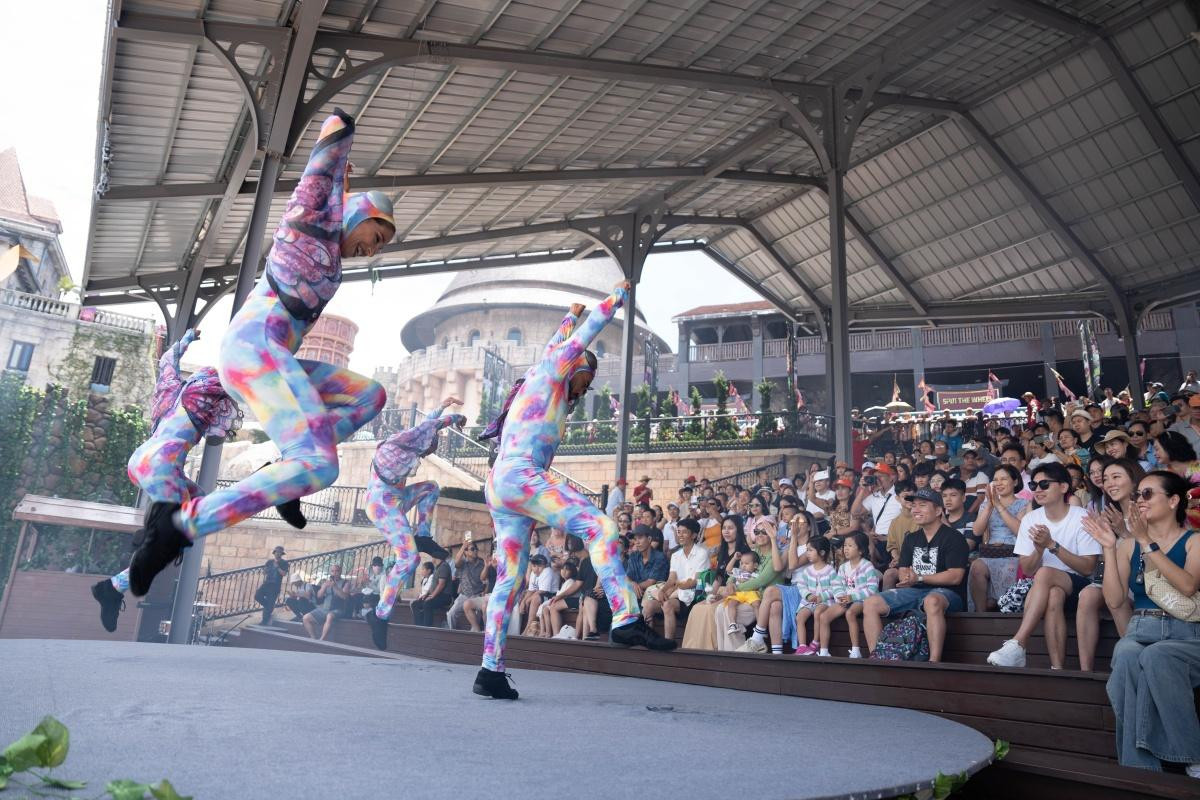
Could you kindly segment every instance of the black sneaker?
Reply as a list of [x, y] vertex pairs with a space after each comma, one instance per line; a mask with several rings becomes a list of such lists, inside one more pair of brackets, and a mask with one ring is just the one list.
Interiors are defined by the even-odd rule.
[[130, 591], [134, 596], [141, 597], [147, 593], [154, 578], [170, 563], [181, 558], [184, 549], [192, 546], [193, 542], [175, 527], [172, 516], [181, 506], [176, 503], [157, 502], [152, 504], [148, 512], [142, 542], [133, 554], [130, 563]]
[[674, 640], [665, 638], [652, 629], [642, 618], [638, 617], [636, 621], [630, 624], [615, 628], [610, 631], [610, 642], [614, 644], [629, 647], [642, 646], [649, 649], [666, 651], [675, 649], [678, 643]]
[[306, 527], [307, 521], [302, 511], [300, 499], [296, 498], [285, 502], [275, 506], [276, 510], [285, 521], [296, 529], [303, 529]]
[[473, 687], [473, 692], [478, 695], [491, 697], [493, 699], [517, 700], [520, 694], [510, 685], [511, 679], [508, 673], [489, 670], [482, 667], [477, 674]]
[[111, 579], [104, 579], [93, 585], [91, 591], [93, 596], [100, 605], [100, 619], [105, 630], [114, 633], [117, 627], [119, 614], [124, 608], [125, 601], [124, 594], [113, 587]]
[[415, 536], [414, 538], [418, 552], [424, 553], [441, 560], [445, 560], [450, 556], [449, 551], [439, 545], [432, 536]]
[[373, 641], [378, 650], [382, 651], [386, 650], [388, 634], [388, 624], [387, 620], [381, 619], [377, 616], [374, 609], [365, 612], [364, 616], [370, 628]]

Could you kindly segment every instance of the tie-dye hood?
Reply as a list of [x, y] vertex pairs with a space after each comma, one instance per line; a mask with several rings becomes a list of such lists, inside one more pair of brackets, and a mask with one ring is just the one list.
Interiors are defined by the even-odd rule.
[[392, 201], [385, 193], [378, 191], [369, 191], [345, 195], [343, 205], [343, 231], [347, 234], [366, 219], [378, 219], [387, 223], [395, 230]]

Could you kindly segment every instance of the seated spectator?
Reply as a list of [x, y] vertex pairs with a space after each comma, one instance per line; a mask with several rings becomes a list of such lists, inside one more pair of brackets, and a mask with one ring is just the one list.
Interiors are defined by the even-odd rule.
[[432, 581], [428, 589], [424, 586], [420, 596], [412, 602], [412, 609], [414, 624], [427, 627], [432, 627], [434, 614], [439, 611], [446, 611], [454, 600], [451, 586], [452, 576], [449, 564], [443, 559], [433, 556], [431, 564], [433, 564]]
[[816, 620], [814, 624], [818, 628], [819, 656], [828, 656], [831, 637], [831, 627], [833, 620], [845, 615], [851, 641], [850, 658], [861, 658], [859, 620], [865, 599], [879, 592], [881, 575], [866, 556], [870, 548], [868, 537], [861, 532], [852, 532], [843, 543], [843, 562], [839, 568], [832, 601], [818, 606], [814, 614]]
[[[752, 550], [758, 558], [759, 567], [750, 577], [739, 580], [737, 576], [739, 571], [732, 558], [727, 564], [727, 577], [712, 599], [719, 601], [713, 611], [714, 631], [718, 650], [731, 651], [739, 649], [745, 642], [744, 628], [756, 620], [758, 607], [755, 601], [761, 598], [762, 591], [768, 586], [777, 583], [780, 577], [774, 565], [777, 551], [774, 544], [775, 522], [768, 516], [758, 522], [752, 533]], [[742, 561], [743, 553], [736, 558], [738, 566]]]
[[[828, 649], [822, 651], [819, 640], [821, 620], [816, 611], [822, 607], [827, 608], [843, 590], [840, 584], [839, 576], [830, 556], [831, 544], [824, 537], [813, 537], [809, 542], [806, 549], [808, 565], [799, 571], [799, 581], [795, 585], [799, 598], [799, 604], [794, 617], [790, 637], [797, 655], [817, 655], [829, 657]], [[807, 645], [799, 644], [807, 638], [807, 622], [811, 616], [813, 623], [813, 636]], [[789, 629], [785, 618], [784, 637], [789, 638]]]
[[548, 559], [539, 554], [531, 557], [529, 561], [528, 589], [520, 599], [518, 608], [526, 630], [536, 618], [537, 612], [543, 602], [554, 596], [559, 587], [558, 575], [550, 566]]
[[303, 625], [311, 638], [318, 638], [315, 626], [323, 626], [319, 638], [322, 642], [327, 638], [335, 619], [346, 615], [346, 601], [350, 594], [347, 583], [342, 577], [342, 565], [334, 563], [330, 569], [330, 577], [322, 582], [315, 595], [317, 606], [303, 616]]
[[996, 468], [992, 482], [989, 484], [977, 518], [975, 531], [979, 542], [979, 557], [971, 564], [969, 578], [971, 609], [978, 612], [988, 611], [1018, 580], [1018, 558], [1013, 549], [1024, 518], [1031, 508], [1030, 502], [1017, 496], [1024, 486], [1018, 469], [1004, 463]]
[[677, 616], [681, 611], [686, 613], [694, 601], [697, 576], [709, 567], [709, 553], [696, 543], [700, 528], [695, 520], [688, 519], [679, 521], [676, 531], [680, 546], [671, 556], [667, 581], [649, 587], [643, 594], [642, 611], [644, 618], [648, 621], [661, 611], [664, 619], [664, 637], [674, 639], [676, 629]]
[[484, 585], [483, 592], [467, 600], [463, 608], [463, 614], [467, 621], [471, 631], [479, 632], [483, 630], [483, 620], [491, 594], [494, 588], [497, 576], [495, 559], [494, 555], [490, 558], [486, 559], [487, 565], [482, 576]]
[[464, 534], [464, 541], [454, 559], [454, 569], [459, 585], [459, 591], [447, 613], [447, 627], [455, 629], [460, 620], [466, 618], [465, 609], [470, 600], [485, 593], [485, 585], [483, 577], [486, 561], [480, 556], [478, 544], [473, 541], [473, 533], [467, 530]]
[[[741, 554], [736, 569], [730, 573], [730, 579], [735, 582], [748, 582], [758, 577], [762, 564], [762, 560], [758, 553], [752, 550]], [[743, 603], [757, 610], [761, 597], [761, 591], [755, 590], [742, 590], [725, 597], [719, 602], [728, 609], [738, 603]], [[734, 634], [742, 627], [732, 621], [728, 626], [727, 633]]]
[[627, 484], [626, 479], [618, 477], [614, 483], [614, 487], [609, 493], [605, 511], [608, 516], [614, 517], [625, 502], [625, 488]]
[[965, 509], [966, 489], [965, 485], [959, 478], [951, 478], [944, 483], [941, 490], [946, 523], [960, 532], [967, 540], [973, 551], [977, 548], [978, 544], [974, 537], [974, 525], [977, 515]]
[[[1153, 471], [1139, 482], [1136, 507], [1130, 515], [1131, 536], [1120, 539], [1105, 517], [1092, 512], [1082, 524], [1103, 551], [1106, 563], [1103, 590], [1108, 605], [1122, 604], [1132, 591], [1134, 612], [1125, 633], [1114, 649], [1107, 689], [1116, 720], [1117, 755], [1120, 764], [1161, 772], [1164, 760], [1184, 764], [1188, 776], [1200, 779], [1200, 724], [1195, 709], [1193, 690], [1200, 685], [1200, 625], [1181, 620], [1163, 610], [1169, 598], [1193, 598], [1200, 589], [1200, 537], [1187, 528], [1186, 517], [1188, 482], [1169, 471]], [[1149, 597], [1153, 592], [1161, 601]]]
[[300, 622], [307, 613], [313, 610], [316, 606], [315, 602], [317, 587], [307, 583], [303, 580], [297, 579], [290, 584], [288, 595], [284, 603], [293, 613], [293, 622]]
[[751, 549], [745, 536], [741, 518], [731, 514], [720, 523], [720, 544], [710, 550], [710, 568], [713, 574], [706, 598], [706, 602], [693, 605], [686, 624], [682, 646], [689, 649], [716, 650], [717, 646], [715, 615], [717, 594], [728, 578], [728, 571], [740, 558], [740, 554]]
[[911, 512], [911, 504], [908, 499], [916, 489], [910, 481], [896, 484], [897, 499], [902, 512], [894, 518], [887, 533], [885, 544], [886, 561], [876, 565], [883, 575], [883, 589], [893, 589], [899, 579], [899, 561], [900, 553], [905, 537], [917, 527]]
[[375, 608], [379, 602], [382, 591], [387, 579], [387, 574], [383, 567], [383, 558], [375, 555], [370, 563], [367, 574], [359, 593], [359, 607], [365, 615], [367, 610]]
[[606, 628], [611, 620], [611, 608], [590, 559], [590, 555], [582, 540], [573, 536], [569, 544], [573, 557], [577, 558], [579, 564], [577, 576], [581, 583], [580, 593], [581, 597], [580, 611], [577, 618], [577, 639], [595, 642], [599, 630]]
[[[701, 527], [701, 544], [710, 551], [717, 549], [723, 539], [723, 516], [720, 502], [713, 498], [706, 498], [701, 505], [703, 514], [700, 521]], [[738, 522], [739, 527], [743, 527], [740, 516]]]
[[631, 551], [625, 561], [625, 571], [639, 600], [650, 586], [666, 581], [669, 573], [669, 562], [665, 555], [659, 550], [653, 547], [651, 543], [655, 530], [652, 526], [638, 525], [633, 531]]
[[916, 609], [924, 610], [926, 618], [926, 629], [930, 650], [930, 662], [941, 661], [946, 632], [945, 613], [961, 611], [966, 608], [966, 588], [969, 546], [956, 530], [945, 524], [941, 495], [929, 488], [916, 490], [911, 496], [912, 514], [919, 528], [905, 537], [899, 563], [900, 577], [896, 588], [868, 598], [863, 605], [863, 622], [868, 647], [873, 651], [881, 634], [885, 617]]
[[993, 666], [1025, 667], [1028, 639], [1045, 618], [1044, 632], [1052, 669], [1062, 669], [1065, 663], [1066, 635], [1065, 611], [1074, 609], [1079, 594], [1088, 583], [1096, 567], [1101, 548], [1082, 528], [1083, 509], [1069, 504], [1070, 476], [1061, 464], [1043, 464], [1038, 467], [1033, 476], [1034, 497], [1040, 507], [1027, 513], [1021, 521], [1014, 552], [1019, 558], [1020, 571], [1034, 579], [1025, 600], [1021, 625], [1016, 635], [987, 657]]
[[579, 611], [583, 583], [578, 579], [578, 562], [568, 558], [558, 570], [560, 581], [560, 589], [539, 607], [538, 614], [541, 636], [547, 638], [555, 638], [563, 626], [562, 612], [569, 609]]
[[679, 545], [676, 533], [677, 528], [680, 521], [680, 506], [672, 501], [667, 504], [666, 515], [661, 524], [661, 528], [664, 538], [664, 552], [669, 554], [674, 552]]
[[530, 547], [529, 551], [531, 559], [535, 555], [540, 555], [544, 557], [548, 564], [551, 556], [549, 549], [542, 542], [543, 537], [541, 532], [535, 529], [531, 534], [530, 541]]

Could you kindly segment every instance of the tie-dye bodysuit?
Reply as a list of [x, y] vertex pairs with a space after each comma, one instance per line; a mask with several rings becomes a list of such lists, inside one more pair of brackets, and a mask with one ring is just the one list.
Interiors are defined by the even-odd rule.
[[275, 234], [265, 273], [231, 323], [221, 343], [219, 366], [221, 381], [232, 396], [250, 409], [280, 450], [283, 457], [228, 488], [185, 502], [177, 516], [184, 534], [193, 539], [227, 528], [267, 508], [316, 492], [332, 484], [339, 473], [336, 446], [376, 416], [385, 403], [385, 389], [373, 380], [327, 364], [296, 359], [294, 355], [304, 336], [340, 284], [345, 172], [354, 129], [353, 119], [338, 112], [325, 120], [317, 142]]
[[600, 303], [574, 333], [575, 317], [569, 314], [548, 344], [541, 360], [526, 372], [525, 381], [509, 407], [495, 464], [484, 489], [495, 529], [497, 579], [488, 604], [482, 666], [488, 670], [503, 671], [503, 654], [510, 615], [528, 564], [530, 533], [536, 524], [548, 525], [583, 539], [612, 610], [614, 628], [635, 622], [640, 612], [637, 598], [620, 562], [618, 532], [613, 520], [598, 510], [585, 496], [547, 472], [564, 432], [568, 409], [568, 377], [591, 341], [599, 334], [628, 296], [624, 289], [620, 289]]
[[438, 498], [439, 486], [429, 480], [406, 486], [406, 481], [416, 470], [421, 458], [431, 452], [436, 445], [439, 432], [449, 425], [463, 425], [467, 420], [461, 415], [442, 416], [443, 408], [414, 427], [392, 435], [379, 445], [374, 458], [367, 488], [366, 513], [394, 549], [396, 561], [389, 574], [376, 608], [377, 618], [389, 619], [401, 584], [416, 566], [419, 559], [407, 514], [415, 506], [417, 513], [416, 536], [430, 536], [430, 516]]
[[[240, 409], [223, 389], [215, 368], [201, 368], [183, 383], [179, 381], [178, 358], [193, 338], [186, 335], [163, 359], [164, 363], [174, 352], [173, 367], [160, 369], [159, 381], [156, 387], [152, 436], [132, 454], [127, 466], [130, 479], [154, 502], [182, 503], [202, 495], [202, 490], [185, 475], [185, 463], [190, 450], [207, 437], [225, 439], [240, 427], [242, 416]], [[110, 578], [115, 589], [124, 592], [129, 586], [129, 569]]]

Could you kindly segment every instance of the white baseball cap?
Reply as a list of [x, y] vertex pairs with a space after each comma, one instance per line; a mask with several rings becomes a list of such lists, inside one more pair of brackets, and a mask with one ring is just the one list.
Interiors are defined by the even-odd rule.
[[816, 481], [829, 480], [829, 474], [828, 470], [823, 470], [817, 472], [813, 474], [813, 480]]

